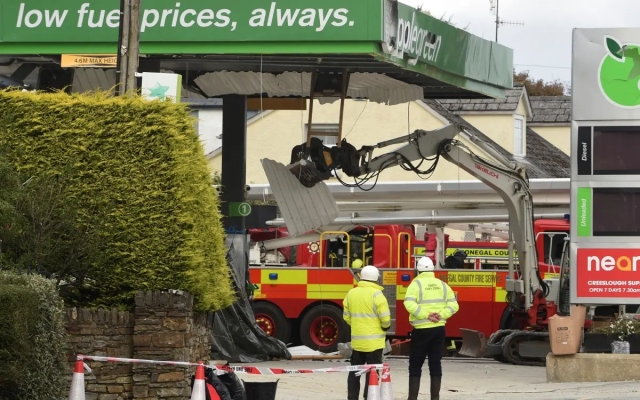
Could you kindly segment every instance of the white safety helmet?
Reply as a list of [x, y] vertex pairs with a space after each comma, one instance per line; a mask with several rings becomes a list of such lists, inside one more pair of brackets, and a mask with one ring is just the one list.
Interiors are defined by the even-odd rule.
[[419, 272], [423, 272], [432, 271], [435, 269], [433, 262], [429, 257], [421, 257], [418, 261], [417, 265], [417, 269]]
[[369, 281], [377, 282], [380, 274], [378, 268], [375, 268], [377, 267], [370, 265], [368, 265], [361, 269], [361, 279]]

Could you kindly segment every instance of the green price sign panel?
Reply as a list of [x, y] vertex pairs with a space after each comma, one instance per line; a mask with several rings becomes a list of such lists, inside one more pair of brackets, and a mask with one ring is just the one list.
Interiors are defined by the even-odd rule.
[[245, 217], [251, 214], [251, 208], [250, 204], [243, 202], [230, 202], [229, 205], [229, 216], [232, 217]]

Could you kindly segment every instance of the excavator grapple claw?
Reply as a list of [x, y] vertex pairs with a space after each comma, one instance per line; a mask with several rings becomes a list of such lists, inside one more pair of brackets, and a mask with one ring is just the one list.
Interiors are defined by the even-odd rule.
[[486, 345], [487, 341], [486, 336], [482, 332], [474, 330], [461, 328], [460, 331], [462, 335], [462, 346], [458, 353], [460, 355], [475, 358], [481, 358], [485, 356], [486, 350]]
[[301, 184], [308, 188], [313, 188], [316, 184], [329, 178], [332, 176], [330, 171], [323, 172], [317, 169], [314, 164], [305, 160], [301, 160], [291, 164], [287, 167], [292, 174], [296, 177]]
[[[265, 158], [262, 162], [263, 168], [270, 185], [271, 190], [285, 221], [290, 237], [294, 237], [332, 225], [334, 221], [339, 215], [340, 211], [332, 194], [324, 181], [320, 180], [313, 184], [314, 178], [313, 166], [305, 161], [300, 161], [301, 170], [291, 170], [292, 165], [286, 166], [276, 161]], [[301, 184], [300, 179], [303, 175], [307, 180], [307, 184]], [[305, 169], [305, 164], [311, 169]]]

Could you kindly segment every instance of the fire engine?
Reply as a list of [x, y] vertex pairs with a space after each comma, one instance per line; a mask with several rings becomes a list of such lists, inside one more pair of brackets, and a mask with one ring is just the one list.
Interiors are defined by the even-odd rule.
[[[344, 233], [337, 239], [326, 239], [270, 251], [260, 250], [260, 244], [267, 240], [289, 237], [286, 228], [251, 229], [250, 281], [258, 286], [254, 294], [254, 311], [257, 323], [262, 330], [286, 343], [299, 340], [306, 346], [325, 352], [335, 351], [339, 342], [348, 341], [348, 327], [342, 319], [342, 301], [349, 290], [357, 284], [354, 275], [358, 270], [350, 268], [354, 259], [362, 260], [364, 265], [373, 265], [382, 269], [382, 282], [392, 313], [392, 327], [388, 335], [399, 338], [407, 337], [411, 328], [408, 322], [408, 315], [403, 305], [404, 293], [415, 274], [413, 269], [418, 258], [425, 255], [435, 260], [436, 241], [434, 233], [426, 233], [424, 238], [416, 238], [414, 225], [380, 225], [371, 227], [361, 226]], [[507, 242], [451, 242], [446, 234], [445, 240], [446, 255], [453, 255], [456, 250], [463, 250], [467, 255], [463, 269], [437, 271], [435, 275], [448, 282], [457, 295], [461, 310], [449, 320], [446, 326], [447, 337], [453, 340], [461, 340], [461, 327], [482, 332], [487, 336], [499, 329], [517, 328], [509, 312], [504, 284], [507, 276], [508, 248]], [[534, 224], [540, 271], [545, 279], [558, 278], [564, 240], [569, 234], [568, 220], [537, 219]]]

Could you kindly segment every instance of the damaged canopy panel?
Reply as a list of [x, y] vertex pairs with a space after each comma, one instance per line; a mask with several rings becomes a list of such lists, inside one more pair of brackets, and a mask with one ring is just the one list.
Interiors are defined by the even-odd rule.
[[303, 186], [284, 164], [270, 159], [262, 159], [262, 165], [281, 213], [286, 222], [289, 235], [293, 237], [301, 235], [317, 229], [331, 225], [338, 216], [340, 212], [336, 202], [325, 183], [321, 182], [310, 188]]

